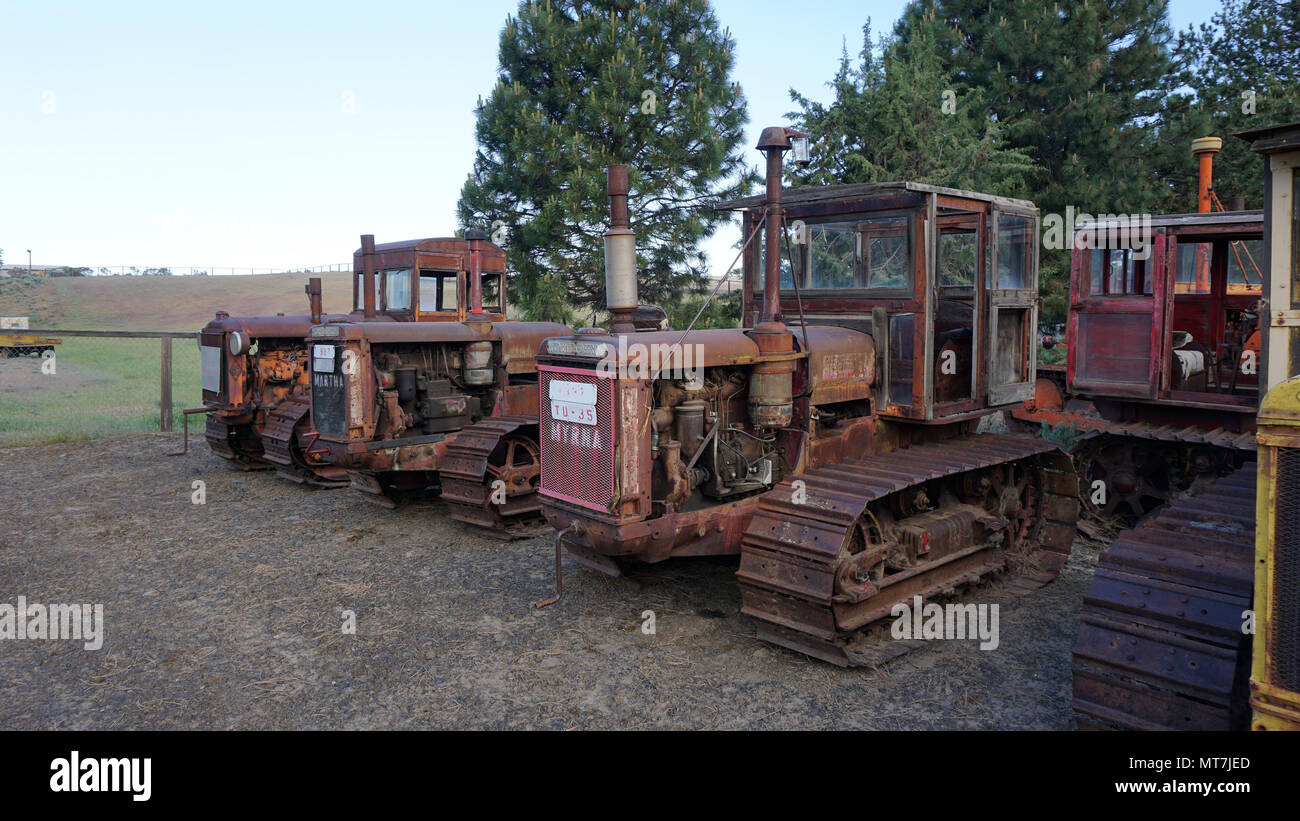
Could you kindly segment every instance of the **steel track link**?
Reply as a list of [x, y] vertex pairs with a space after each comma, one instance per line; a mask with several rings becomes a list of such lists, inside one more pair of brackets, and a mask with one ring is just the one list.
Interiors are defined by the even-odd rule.
[[227, 461], [232, 468], [245, 471], [266, 470], [271, 469], [275, 466], [262, 459], [260, 453], [251, 453], [237, 447], [236, 427], [220, 421], [208, 414], [205, 429], [205, 438], [214, 454]]
[[1246, 688], [1251, 638], [1242, 632], [1243, 615], [1252, 603], [1255, 512], [1255, 465], [1252, 461], [1196, 494], [1180, 498], [1137, 527], [1122, 533], [1102, 555], [1084, 603], [1083, 617], [1073, 653], [1073, 706], [1080, 729], [1169, 729], [1222, 730], [1243, 728], [1249, 719]]
[[[758, 620], [758, 637], [841, 666], [875, 665], [920, 646], [921, 641], [894, 640], [878, 629], [895, 605], [918, 595], [927, 600], [1012, 570], [1005, 585], [1014, 595], [1040, 587], [1055, 578], [1068, 557], [1078, 514], [1078, 481], [1068, 456], [1052, 443], [1030, 436], [979, 435], [907, 448], [790, 477], [764, 495], [743, 539], [738, 576], [742, 590], [742, 612]], [[1009, 552], [984, 544], [974, 544], [880, 578], [872, 594], [856, 599], [838, 593], [836, 574], [850, 554], [850, 536], [898, 494], [939, 479], [947, 486], [958, 480], [977, 481], [998, 468], [1025, 471], [1031, 510], [1018, 509], [1018, 546]], [[993, 516], [966, 504], [965, 509]]]
[[[461, 430], [449, 442], [439, 469], [442, 499], [448, 504], [452, 518], [493, 536], [512, 539], [530, 537], [542, 531], [544, 523], [536, 490], [540, 465], [534, 461], [530, 467], [493, 465], [493, 456], [504, 442], [508, 447], [512, 438], [520, 448], [527, 442], [532, 443], [532, 453], [538, 453], [537, 420], [518, 416], [487, 418]], [[505, 503], [493, 503], [494, 482], [498, 477], [504, 481]]]

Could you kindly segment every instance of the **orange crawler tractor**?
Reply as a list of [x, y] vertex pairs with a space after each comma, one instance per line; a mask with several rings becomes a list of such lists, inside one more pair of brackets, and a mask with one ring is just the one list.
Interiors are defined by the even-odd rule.
[[[311, 315], [232, 317], [222, 311], [199, 332], [204, 405], [207, 409], [206, 437], [214, 453], [245, 469], [273, 468], [294, 481], [333, 486], [348, 484], [344, 469], [306, 458], [315, 437], [308, 420], [310, 343], [306, 340], [314, 324], [353, 318], [396, 325], [417, 322], [456, 322], [465, 319], [464, 298], [470, 277], [470, 240], [457, 238], [420, 239], [374, 246], [373, 237], [366, 234], [354, 255], [353, 310], [349, 315], [323, 315], [319, 280], [313, 278], [306, 288], [311, 300]], [[478, 259], [485, 276], [501, 278], [505, 269], [505, 253], [495, 246], [479, 242]], [[373, 283], [387, 282], [388, 294], [378, 294]], [[380, 265], [377, 279], [373, 268], [367, 278], [364, 265]]]
[[[483, 232], [468, 231], [468, 277], [442, 265], [396, 260], [389, 247], [363, 248], [361, 289], [379, 295], [383, 312], [405, 311], [422, 320], [446, 313], [451, 322], [380, 322], [372, 304], [359, 314], [318, 323], [310, 328], [312, 446], [304, 455], [314, 469], [342, 472], [355, 488], [388, 507], [409, 496], [440, 490], [456, 519], [499, 534], [518, 532], [517, 525], [537, 519], [537, 388], [534, 355], [542, 338], [570, 330], [562, 324], [506, 321], [506, 286], [500, 249], [482, 243]], [[493, 252], [492, 267], [480, 266], [484, 246]]]
[[626, 174], [611, 168], [611, 228], [606, 236], [607, 294], [614, 327], [547, 340], [540, 355], [542, 509], [557, 536], [557, 574], [561, 549], [583, 563], [614, 573], [627, 561], [657, 562], [681, 555], [738, 555], [744, 612], [757, 620], [759, 637], [838, 665], [877, 663], [912, 646], [890, 638], [888, 627], [895, 606], [945, 599], [994, 581], [1015, 592], [1053, 580], [1067, 559], [1076, 526], [1078, 484], [1069, 459], [1053, 445], [1033, 437], [975, 433], [980, 419], [1031, 396], [1035, 378], [1032, 340], [1036, 325], [1038, 212], [1030, 202], [904, 182], [781, 190], [782, 160], [789, 150], [797, 163], [808, 156], [805, 135], [781, 127], [765, 129], [757, 147], [767, 156], [766, 195], [723, 204], [743, 214], [744, 325], [742, 329], [631, 333], [628, 315], [637, 303], [634, 239], [628, 220]]

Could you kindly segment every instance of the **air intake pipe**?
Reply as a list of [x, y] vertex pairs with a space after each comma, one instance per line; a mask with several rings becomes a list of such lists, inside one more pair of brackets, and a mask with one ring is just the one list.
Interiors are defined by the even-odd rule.
[[314, 325], [320, 324], [323, 311], [322, 302], [322, 291], [321, 278], [315, 277], [311, 277], [305, 287], [305, 291], [309, 297], [311, 322]]
[[610, 165], [607, 170], [607, 182], [611, 213], [610, 226], [605, 235], [606, 295], [607, 307], [611, 315], [611, 332], [617, 334], [630, 334], [636, 331], [633, 316], [639, 304], [634, 232], [630, 228], [627, 203], [629, 187], [628, 169], [627, 165]]
[[468, 295], [469, 313], [474, 314], [482, 314], [482, 242], [486, 237], [486, 233], [479, 229], [467, 229], [463, 235], [468, 242], [470, 255], [469, 264], [469, 291]]

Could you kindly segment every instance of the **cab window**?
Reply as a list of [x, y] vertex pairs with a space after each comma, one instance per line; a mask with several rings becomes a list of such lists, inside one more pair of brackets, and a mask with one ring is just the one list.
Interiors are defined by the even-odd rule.
[[[908, 217], [892, 216], [844, 222], [806, 224], [791, 233], [790, 241], [800, 288], [812, 290], [863, 289], [889, 291], [911, 290], [912, 272]], [[793, 289], [793, 278], [783, 254], [781, 277], [782, 289]]]
[[456, 272], [452, 271], [420, 270], [420, 308], [421, 312], [454, 311], [458, 309], [458, 277]]
[[[354, 278], [354, 310], [361, 311], [364, 306], [364, 272], [356, 272]], [[374, 303], [377, 309], [380, 305], [380, 286], [381, 278], [377, 271], [375, 276], [374, 283], [375, 298]]]
[[481, 277], [482, 305], [484, 311], [495, 313], [502, 313], [504, 308], [501, 302], [501, 275], [483, 273]]
[[1232, 294], [1262, 294], [1262, 264], [1263, 240], [1237, 240], [1229, 243], [1227, 247], [1227, 293]]
[[996, 288], [1001, 289], [1029, 289], [1032, 276], [1032, 262], [1034, 246], [1033, 220], [1028, 217], [1003, 213], [998, 216], [997, 281]]
[[411, 268], [398, 268], [396, 269], [387, 269], [383, 271], [385, 310], [410, 310], [412, 306], [411, 301]]

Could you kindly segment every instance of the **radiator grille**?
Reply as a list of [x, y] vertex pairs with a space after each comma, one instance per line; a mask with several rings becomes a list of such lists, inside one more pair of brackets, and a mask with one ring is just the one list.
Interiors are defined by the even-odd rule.
[[[614, 498], [615, 460], [616, 443], [614, 436], [615, 425], [614, 382], [593, 372], [539, 366], [539, 387], [541, 458], [541, 494], [597, 510], [609, 511]], [[551, 383], [556, 380], [595, 386], [595, 426], [553, 419], [551, 409]]]
[[1269, 626], [1273, 665], [1278, 679], [1275, 683], [1288, 690], [1300, 692], [1300, 448], [1278, 447], [1277, 452], [1276, 512], [1272, 530], [1274, 542], [1272, 559], [1273, 593]]
[[314, 428], [325, 436], [340, 437], [346, 435], [347, 423], [347, 398], [343, 373], [318, 373], [313, 371], [311, 376], [312, 394], [312, 420]]

